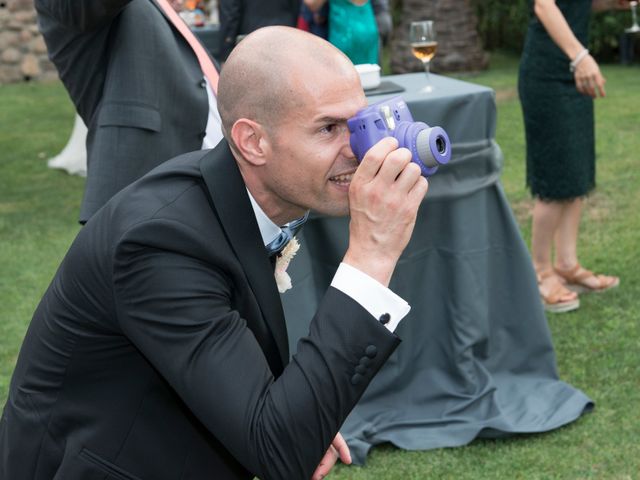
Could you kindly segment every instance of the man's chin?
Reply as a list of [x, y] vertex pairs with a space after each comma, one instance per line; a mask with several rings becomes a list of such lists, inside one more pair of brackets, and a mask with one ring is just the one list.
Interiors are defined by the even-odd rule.
[[350, 211], [348, 205], [342, 206], [327, 207], [326, 205], [319, 209], [314, 209], [315, 212], [325, 216], [334, 217], [340, 217], [349, 216]]

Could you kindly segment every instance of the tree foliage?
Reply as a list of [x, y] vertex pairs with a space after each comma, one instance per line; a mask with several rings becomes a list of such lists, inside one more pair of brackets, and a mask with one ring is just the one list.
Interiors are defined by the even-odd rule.
[[[478, 29], [486, 50], [493, 50], [497, 49], [520, 53], [522, 48], [530, 15], [530, 5], [529, 0], [514, 0], [510, 1], [498, 0], [474, 0], [478, 16]], [[631, 17], [630, 12], [620, 11], [594, 13], [591, 23], [590, 40], [589, 47], [595, 57], [602, 61], [616, 61], [619, 57], [619, 50], [620, 38], [624, 31], [631, 23]]]

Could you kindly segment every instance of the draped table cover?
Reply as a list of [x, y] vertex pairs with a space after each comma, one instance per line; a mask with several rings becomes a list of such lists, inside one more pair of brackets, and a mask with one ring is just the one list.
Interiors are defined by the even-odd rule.
[[[465, 445], [475, 438], [547, 431], [569, 423], [594, 406], [584, 393], [559, 379], [551, 336], [539, 296], [531, 259], [499, 181], [504, 156], [494, 140], [496, 120], [495, 94], [490, 88], [431, 74], [435, 90], [428, 94], [419, 93], [426, 79], [423, 73], [383, 77], [405, 88], [402, 94], [416, 120], [444, 127], [452, 142], [452, 160], [430, 178], [430, 189], [420, 209], [414, 233], [394, 272], [389, 288], [408, 301], [412, 309], [395, 331], [403, 342], [374, 379], [341, 430], [350, 447], [354, 462], [362, 465], [371, 446], [389, 441], [399, 448], [417, 450]], [[348, 218], [330, 218], [313, 214], [298, 237], [302, 246], [289, 268], [294, 288], [282, 295], [292, 355], [298, 339], [307, 334], [310, 321], [348, 246]], [[395, 95], [368, 96], [370, 104]]]

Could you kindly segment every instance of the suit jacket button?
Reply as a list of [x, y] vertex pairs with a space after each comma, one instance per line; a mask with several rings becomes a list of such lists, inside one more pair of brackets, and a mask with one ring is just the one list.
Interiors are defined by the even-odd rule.
[[198, 85], [202, 88], [206, 88], [206, 82], [203, 78]]
[[366, 347], [365, 351], [365, 355], [370, 358], [372, 359], [373, 357], [374, 359], [377, 354], [377, 347], [373, 345], [370, 345]]
[[365, 367], [367, 367], [371, 365], [372, 361], [371, 359], [365, 356], [364, 356], [360, 358], [359, 364]]
[[355, 386], [359, 385], [362, 382], [363, 376], [357, 373], [351, 377], [351, 384]]
[[368, 370], [366, 366], [360, 364], [355, 367], [355, 371], [359, 374], [364, 375], [367, 371]]
[[201, 132], [199, 135], [200, 139], [204, 139], [206, 135], [206, 132]]

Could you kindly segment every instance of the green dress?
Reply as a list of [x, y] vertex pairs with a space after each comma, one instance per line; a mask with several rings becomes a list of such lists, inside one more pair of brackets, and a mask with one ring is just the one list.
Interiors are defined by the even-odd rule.
[[[573, 74], [569, 70], [569, 59], [552, 40], [541, 23], [534, 14], [531, 6], [531, 16], [520, 65], [518, 88], [523, 111], [526, 139], [527, 183], [533, 195], [544, 200], [567, 200], [584, 196], [595, 187], [595, 149], [593, 100], [577, 91]], [[583, 45], [587, 45], [592, 0], [556, 0], [557, 4], [575, 35]]]
[[347, 0], [329, 0], [329, 41], [347, 55], [354, 64], [378, 64], [378, 30], [372, 6], [370, 1], [360, 7]]

